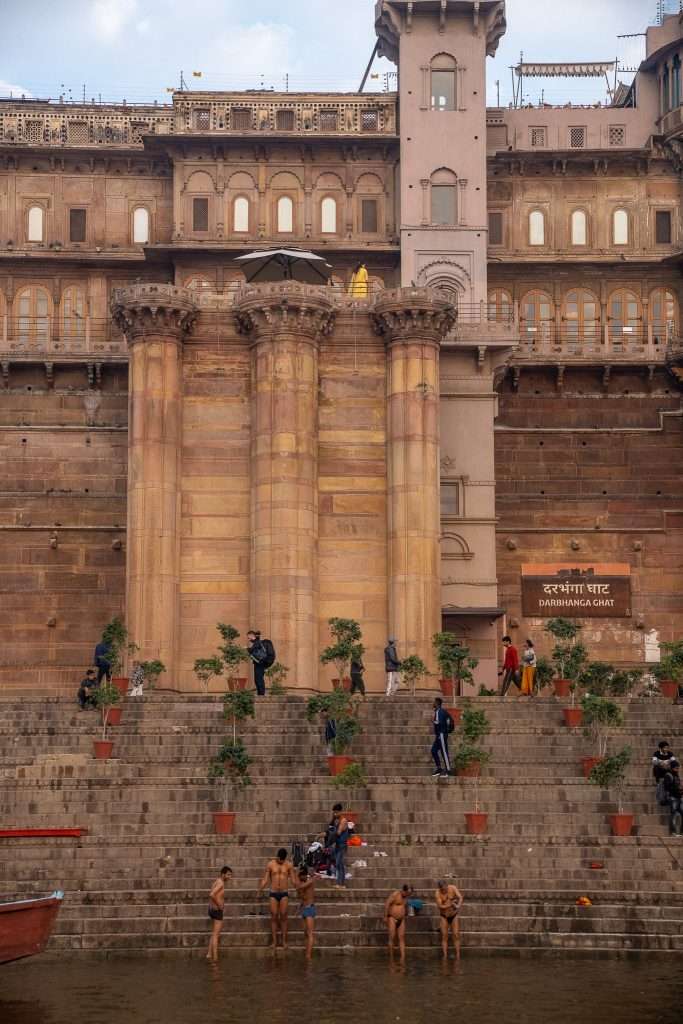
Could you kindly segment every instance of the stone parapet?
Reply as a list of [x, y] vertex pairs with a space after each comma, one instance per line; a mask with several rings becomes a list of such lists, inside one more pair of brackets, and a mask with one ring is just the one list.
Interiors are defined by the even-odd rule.
[[372, 319], [376, 333], [385, 336], [390, 343], [421, 340], [439, 345], [456, 323], [456, 310], [454, 305], [431, 289], [410, 287], [387, 290], [381, 293], [372, 310]]
[[168, 284], [152, 284], [138, 283], [132, 286], [114, 290], [111, 305], [112, 318], [130, 344], [149, 336], [162, 336], [169, 340], [181, 341], [193, 328], [198, 316], [198, 310], [192, 295], [187, 289]]
[[324, 287], [289, 281], [256, 285], [244, 285], [235, 296], [235, 314], [239, 332], [259, 337], [269, 334], [293, 333], [315, 339], [331, 334], [336, 319], [337, 307], [335, 300]]

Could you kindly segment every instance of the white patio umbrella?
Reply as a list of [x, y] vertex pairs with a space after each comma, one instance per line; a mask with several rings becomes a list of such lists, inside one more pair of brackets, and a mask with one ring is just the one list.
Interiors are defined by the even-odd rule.
[[308, 251], [293, 249], [275, 249], [277, 250], [258, 251], [235, 258], [235, 262], [242, 267], [247, 283], [272, 282], [290, 280], [312, 284], [327, 284], [333, 268], [324, 258]]

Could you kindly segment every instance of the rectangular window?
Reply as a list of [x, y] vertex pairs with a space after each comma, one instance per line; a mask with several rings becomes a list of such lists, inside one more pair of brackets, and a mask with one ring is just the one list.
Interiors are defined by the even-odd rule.
[[459, 486], [457, 482], [453, 481], [442, 481], [440, 487], [440, 513], [442, 518], [457, 517], [459, 514]]
[[610, 125], [608, 129], [608, 142], [609, 146], [619, 147], [625, 145], [625, 126], [621, 125]]
[[232, 110], [231, 117], [232, 129], [242, 131], [250, 130], [252, 125], [252, 114], [250, 109], [236, 109], [238, 108]]
[[502, 212], [489, 212], [489, 245], [503, 245], [503, 216]]
[[276, 129], [282, 131], [295, 131], [295, 112], [292, 110], [278, 110], [276, 113]]
[[195, 126], [197, 130], [210, 130], [210, 109], [205, 108], [195, 110]]
[[193, 199], [193, 231], [208, 231], [208, 198], [199, 197]]
[[371, 199], [363, 199], [361, 203], [361, 232], [367, 234], [376, 234], [378, 230], [378, 205], [377, 200]]
[[321, 111], [319, 116], [320, 132], [336, 132], [338, 129], [338, 111]]
[[432, 91], [431, 106], [433, 110], [444, 111], [451, 111], [455, 110], [455, 72], [450, 70], [433, 70], [431, 74], [431, 85]]
[[671, 244], [672, 238], [672, 223], [671, 212], [667, 210], [657, 210], [655, 214], [655, 232], [657, 244]]
[[372, 110], [366, 109], [361, 111], [361, 131], [376, 132], [379, 130], [379, 122], [377, 110]]
[[71, 209], [69, 212], [69, 238], [72, 243], [81, 243], [86, 241], [86, 209]]
[[431, 222], [435, 225], [455, 225], [456, 221], [456, 190], [455, 186], [449, 185], [432, 185], [431, 192], [431, 197], [432, 215]]
[[580, 148], [585, 148], [586, 144], [586, 127], [569, 127], [569, 148], [575, 149]]
[[545, 148], [546, 144], [546, 127], [534, 127], [530, 129], [530, 142], [531, 148]]

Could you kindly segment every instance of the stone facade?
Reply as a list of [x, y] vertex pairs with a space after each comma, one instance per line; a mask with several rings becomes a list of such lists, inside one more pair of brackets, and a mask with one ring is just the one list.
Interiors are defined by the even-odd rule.
[[[5, 690], [53, 692], [71, 688], [106, 620], [121, 610], [145, 656], [163, 658], [171, 687], [194, 689], [193, 661], [214, 649], [218, 620], [269, 632], [297, 687], [329, 685], [317, 661], [331, 615], [355, 617], [363, 623], [369, 689], [382, 687], [382, 650], [388, 634], [431, 662], [429, 638], [442, 622], [466, 638], [481, 660], [477, 682], [493, 685], [500, 629], [542, 641], [543, 620], [521, 617], [521, 567], [541, 562], [627, 563], [632, 571], [632, 617], [586, 622], [595, 653], [621, 661], [642, 662], [646, 634], [668, 640], [680, 632], [680, 319], [680, 89], [672, 73], [683, 36], [677, 15], [648, 33], [646, 58], [631, 92], [609, 107], [485, 109], [485, 61], [506, 28], [503, 0], [476, 3], [387, 0], [376, 5], [380, 49], [401, 66], [399, 94], [175, 93], [171, 106], [90, 106], [22, 100], [0, 102], [0, 412], [1, 684]], [[234, 257], [272, 244], [313, 248], [333, 264], [330, 286], [246, 285]], [[370, 274], [369, 296], [347, 296], [351, 271], [362, 258]]]

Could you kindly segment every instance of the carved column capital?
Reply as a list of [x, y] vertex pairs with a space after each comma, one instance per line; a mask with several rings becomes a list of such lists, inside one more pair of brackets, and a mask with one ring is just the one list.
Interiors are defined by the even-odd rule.
[[291, 333], [315, 340], [331, 334], [335, 324], [337, 307], [334, 297], [321, 287], [288, 281], [275, 283], [243, 286], [236, 297], [235, 314], [239, 331], [258, 338], [268, 334]]
[[383, 336], [391, 343], [418, 340], [429, 341], [438, 346], [456, 323], [456, 310], [453, 304], [441, 297], [433, 289], [415, 287], [387, 290], [381, 293], [376, 301], [371, 313], [374, 329], [377, 334]]
[[198, 310], [190, 294], [186, 289], [169, 284], [153, 284], [139, 283], [132, 286], [114, 290], [111, 303], [112, 318], [124, 334], [129, 345], [150, 335], [162, 335], [179, 342], [192, 331], [198, 317]]

